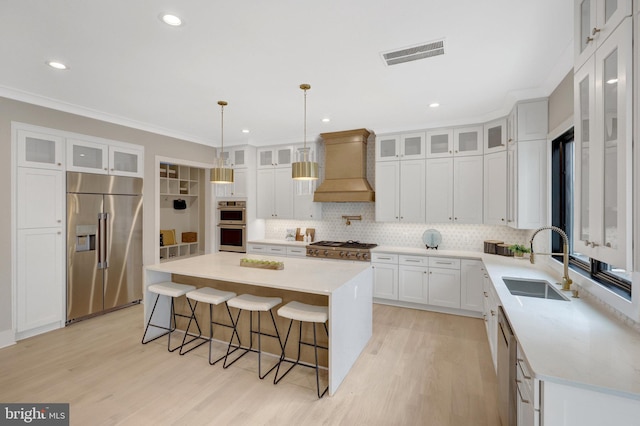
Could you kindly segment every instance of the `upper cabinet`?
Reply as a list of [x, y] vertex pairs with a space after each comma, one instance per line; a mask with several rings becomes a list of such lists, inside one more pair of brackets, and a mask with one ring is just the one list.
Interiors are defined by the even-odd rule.
[[578, 252], [615, 266], [631, 270], [632, 198], [632, 83], [632, 19], [628, 18], [621, 23], [574, 74], [575, 171], [574, 250]]
[[453, 154], [458, 156], [469, 155], [483, 155], [483, 141], [484, 131], [483, 126], [472, 126], [470, 127], [458, 128], [454, 129], [453, 134], [454, 147]]
[[453, 129], [441, 129], [439, 130], [428, 131], [426, 134], [426, 153], [428, 158], [448, 157], [453, 155]]
[[503, 118], [484, 124], [484, 153], [487, 154], [494, 152], [502, 151], [506, 150], [506, 132], [507, 120]]
[[294, 162], [294, 150], [292, 146], [278, 146], [276, 147], [272, 147], [262, 148], [257, 150], [258, 163], [257, 167], [260, 168], [287, 167], [291, 166], [292, 162]]
[[58, 170], [64, 170], [64, 140], [62, 137], [34, 131], [19, 129], [17, 133], [18, 166], [23, 166]]
[[243, 146], [241, 147], [234, 147], [224, 151], [223, 153], [227, 166], [234, 170], [234, 182], [231, 184], [224, 184], [214, 185], [216, 197], [223, 198], [246, 198], [248, 195], [248, 185], [249, 167], [255, 167], [255, 147]]
[[69, 138], [67, 141], [66, 153], [68, 171], [84, 172], [100, 174], [110, 174], [122, 176], [143, 177], [143, 148], [134, 145], [122, 146], [92, 141]]
[[632, 0], [575, 0], [574, 7], [574, 70], [579, 69], [595, 51], [599, 47], [600, 47], [615, 30], [625, 17], [630, 16], [632, 12]]
[[398, 135], [380, 136], [376, 138], [376, 161], [389, 161], [403, 159], [421, 159], [425, 157], [425, 134], [421, 132], [419, 133], [414, 133]]

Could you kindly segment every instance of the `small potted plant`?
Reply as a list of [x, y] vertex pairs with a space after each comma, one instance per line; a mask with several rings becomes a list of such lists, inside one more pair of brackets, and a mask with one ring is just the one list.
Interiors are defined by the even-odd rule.
[[509, 250], [513, 252], [515, 257], [517, 257], [522, 258], [525, 253], [529, 253], [531, 252], [530, 248], [527, 247], [523, 245], [517, 244], [513, 244], [508, 247]]

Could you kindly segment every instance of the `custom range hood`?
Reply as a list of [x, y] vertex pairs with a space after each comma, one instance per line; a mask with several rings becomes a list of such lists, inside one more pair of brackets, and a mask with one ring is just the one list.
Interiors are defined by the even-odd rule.
[[314, 194], [314, 201], [319, 202], [375, 202], [375, 194], [366, 177], [367, 166], [366, 162], [367, 150], [367, 142], [370, 132], [364, 129], [353, 130], [321, 134], [325, 147], [325, 178]]

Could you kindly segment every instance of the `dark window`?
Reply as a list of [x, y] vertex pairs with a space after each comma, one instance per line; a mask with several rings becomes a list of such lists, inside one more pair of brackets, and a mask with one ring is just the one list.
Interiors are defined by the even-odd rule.
[[[631, 300], [631, 282], [630, 273], [622, 269], [588, 257], [580, 252], [580, 247], [573, 247], [573, 227], [574, 207], [573, 203], [574, 179], [574, 136], [573, 127], [552, 142], [551, 176], [552, 206], [552, 224], [564, 230], [569, 237], [570, 259], [570, 267], [626, 299]], [[552, 233], [552, 249], [555, 254], [563, 251], [562, 238], [556, 233]], [[557, 261], [562, 262], [562, 257], [556, 256]]]

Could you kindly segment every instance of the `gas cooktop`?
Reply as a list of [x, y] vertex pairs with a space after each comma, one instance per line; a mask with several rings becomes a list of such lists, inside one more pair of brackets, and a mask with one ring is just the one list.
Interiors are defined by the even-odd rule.
[[330, 247], [348, 248], [365, 249], [369, 249], [373, 248], [377, 246], [377, 244], [361, 243], [358, 241], [349, 240], [345, 242], [331, 241], [323, 241], [315, 242], [310, 244], [311, 246]]
[[361, 243], [357, 241], [350, 240], [345, 242], [331, 241], [321, 241], [309, 244], [307, 247], [307, 256], [325, 258], [329, 259], [348, 260], [369, 261], [370, 257], [369, 250], [377, 246], [377, 244]]

